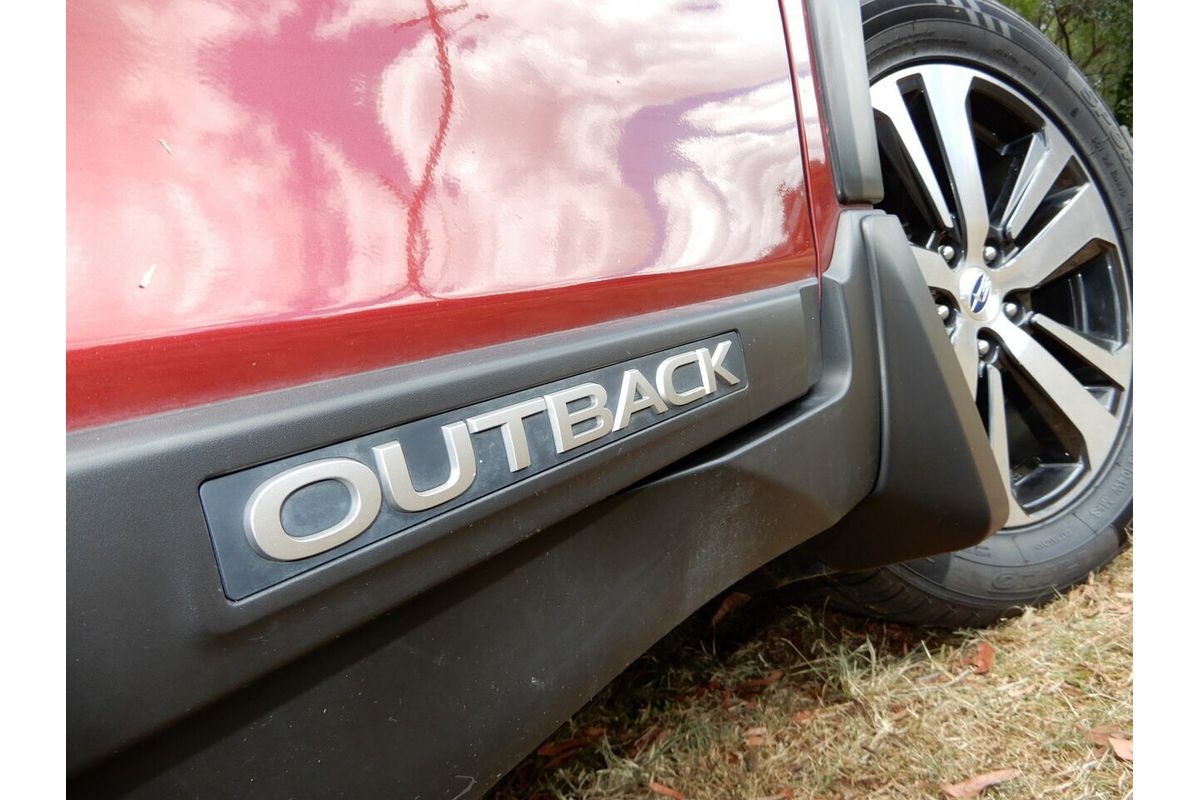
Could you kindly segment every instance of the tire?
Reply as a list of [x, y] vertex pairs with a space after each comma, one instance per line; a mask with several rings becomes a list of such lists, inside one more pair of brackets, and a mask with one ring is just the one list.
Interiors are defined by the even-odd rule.
[[[837, 608], [912, 624], [952, 627], [986, 624], [1026, 606], [1044, 602], [1112, 560], [1124, 546], [1132, 514], [1132, 358], [1130, 333], [1132, 214], [1132, 144], [1077, 68], [1030, 24], [989, 0], [867, 0], [862, 7], [868, 64], [885, 168], [885, 209], [900, 216], [969, 382], [973, 387], [995, 453], [1007, 478], [1013, 512], [1003, 530], [973, 548], [873, 570], [825, 578], [816, 591]], [[964, 166], [961, 130], [968, 130], [983, 189], [982, 205]], [[966, 91], [967, 123], [954, 125], [958, 91]], [[1035, 173], [1055, 170], [1069, 146], [1064, 168], [1050, 185]], [[981, 250], [981, 208], [988, 219], [986, 241]], [[928, 168], [922, 171], [918, 150], [926, 150]], [[1107, 417], [1086, 402], [1088, 395]], [[945, 206], [933, 198], [940, 188]]]

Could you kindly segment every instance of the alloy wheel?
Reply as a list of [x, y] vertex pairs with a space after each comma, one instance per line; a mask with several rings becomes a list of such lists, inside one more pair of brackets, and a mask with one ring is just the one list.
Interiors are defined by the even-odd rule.
[[1006, 529], [1039, 522], [1064, 509], [1090, 485], [1114, 449], [1127, 411], [1131, 386], [1130, 283], [1118, 233], [1097, 183], [1091, 178], [1077, 150], [1055, 123], [1021, 92], [991, 74], [955, 64], [927, 64], [900, 70], [874, 81], [871, 91], [885, 173], [884, 209], [901, 219], [970, 391], [980, 410], [1011, 501]]

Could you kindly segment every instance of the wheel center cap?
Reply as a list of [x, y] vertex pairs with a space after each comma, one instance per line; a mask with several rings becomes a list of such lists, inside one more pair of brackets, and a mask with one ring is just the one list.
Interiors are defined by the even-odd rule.
[[958, 292], [961, 308], [972, 317], [978, 320], [987, 321], [995, 316], [999, 307], [999, 302], [993, 290], [992, 281], [986, 271], [976, 267], [971, 267], [963, 271], [959, 279]]

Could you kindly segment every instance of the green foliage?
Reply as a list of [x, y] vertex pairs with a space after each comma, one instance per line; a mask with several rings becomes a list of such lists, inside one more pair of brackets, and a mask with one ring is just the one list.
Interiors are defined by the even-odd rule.
[[1113, 111], [1118, 121], [1133, 130], [1133, 21], [1132, 0], [1004, 0], [1008, 5], [1035, 25], [1078, 65]]

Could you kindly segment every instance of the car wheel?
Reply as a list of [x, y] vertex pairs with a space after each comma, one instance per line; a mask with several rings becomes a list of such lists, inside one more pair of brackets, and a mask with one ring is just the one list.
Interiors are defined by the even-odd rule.
[[1009, 494], [1010, 514], [1002, 530], [974, 548], [829, 580], [825, 593], [840, 607], [916, 624], [958, 626], [986, 623], [1020, 607], [1044, 601], [1110, 561], [1121, 550], [1132, 514], [1131, 327], [1132, 156], [1130, 143], [1078, 69], [1028, 22], [988, 0], [867, 0], [862, 7], [873, 106], [885, 175], [884, 209], [901, 219], [932, 297], [930, 308], [942, 321], [970, 391], [975, 398]]

